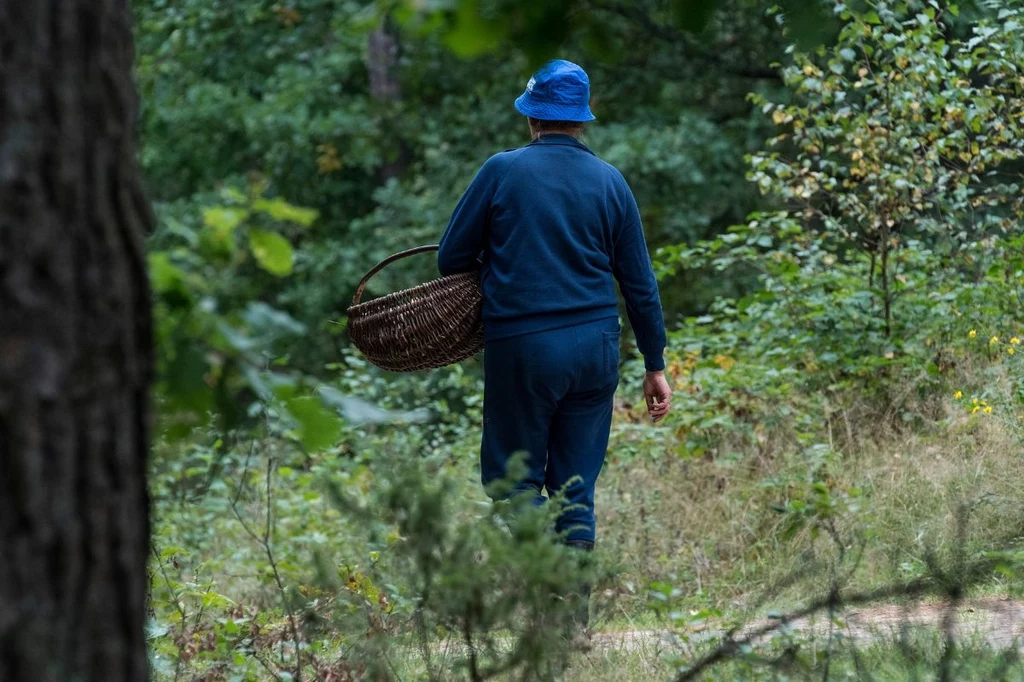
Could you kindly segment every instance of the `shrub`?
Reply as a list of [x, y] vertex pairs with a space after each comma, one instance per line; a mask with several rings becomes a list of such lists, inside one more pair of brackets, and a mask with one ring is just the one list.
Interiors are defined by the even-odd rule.
[[850, 395], [857, 393], [857, 407], [890, 423], [919, 420], [922, 415], [907, 407], [909, 396], [924, 397], [942, 388], [966, 332], [982, 314], [993, 320], [1007, 319], [1018, 304], [1022, 204], [1020, 164], [1024, 150], [1024, 81], [1018, 75], [1024, 63], [1020, 9], [1001, 9], [997, 20], [978, 24], [968, 40], [947, 39], [946, 15], [938, 3], [883, 3], [863, 14], [839, 7], [844, 26], [834, 48], [794, 54], [794, 63], [783, 72], [793, 100], [787, 105], [754, 98], [781, 129], [764, 152], [751, 157], [751, 180], [784, 209], [760, 213], [714, 240], [660, 250], [661, 273], [667, 277], [686, 267], [717, 273], [754, 272], [759, 287], [738, 300], [719, 300], [705, 316], [687, 320], [671, 338], [684, 401], [676, 421], [687, 434], [688, 452], [702, 452], [739, 421], [749, 443], [759, 431], [787, 421], [796, 432], [821, 431], [839, 411], [852, 407]]

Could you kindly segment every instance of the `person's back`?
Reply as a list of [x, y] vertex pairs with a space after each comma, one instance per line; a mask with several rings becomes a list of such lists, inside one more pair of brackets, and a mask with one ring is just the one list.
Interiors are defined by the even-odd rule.
[[[619, 283], [646, 368], [644, 387], [649, 413], [656, 422], [668, 413], [671, 393], [663, 374], [665, 333], [657, 286], [643, 234], [638, 207], [622, 175], [577, 140], [585, 122], [594, 118], [589, 109], [589, 80], [580, 66], [556, 60], [534, 75], [515, 107], [529, 118], [533, 141], [525, 147], [493, 155], [482, 167], [459, 202], [439, 247], [438, 266], [443, 275], [480, 269], [483, 294], [485, 395], [481, 463], [481, 480], [486, 486], [505, 476], [510, 456], [526, 451], [527, 476], [516, 483], [519, 491], [542, 503], [544, 491], [563, 494], [566, 503], [555, 528], [570, 546], [591, 550], [595, 536], [594, 492], [608, 444], [614, 394], [619, 380], [619, 328], [615, 281]], [[585, 600], [576, 623], [586, 631]]]
[[494, 196], [489, 222], [488, 247], [483, 258], [482, 285], [485, 292], [484, 316], [489, 339], [548, 327], [555, 316], [561, 324], [584, 322], [614, 313], [617, 307], [612, 268], [612, 255], [619, 226], [627, 214], [625, 203], [628, 194], [618, 173], [569, 136], [548, 135], [501, 160], [509, 166]]
[[664, 343], [660, 302], [636, 203], [622, 175], [571, 135], [544, 134], [523, 148], [496, 154], [484, 164], [458, 206], [440, 248], [439, 267], [445, 275], [481, 266], [484, 330], [489, 341], [617, 316], [615, 278], [619, 280], [639, 345], [650, 371], [662, 370], [661, 353]]

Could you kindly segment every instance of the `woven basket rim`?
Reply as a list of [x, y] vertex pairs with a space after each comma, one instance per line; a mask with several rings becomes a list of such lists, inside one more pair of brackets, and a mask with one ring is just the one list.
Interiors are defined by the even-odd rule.
[[348, 335], [353, 343], [371, 363], [386, 370], [401, 372], [440, 367], [458, 362], [479, 352], [483, 346], [480, 275], [473, 271], [441, 276], [406, 289], [398, 290], [370, 300], [361, 300], [370, 279], [388, 265], [408, 256], [439, 250], [437, 244], [415, 248], [395, 254], [382, 261], [363, 277], [346, 311]]
[[414, 295], [435, 290], [442, 284], [459, 282], [478, 277], [478, 273], [472, 272], [443, 276], [409, 288], [389, 293], [373, 299], [349, 306], [346, 312], [350, 317], [354, 314], [359, 314], [376, 307], [387, 305], [402, 301]]

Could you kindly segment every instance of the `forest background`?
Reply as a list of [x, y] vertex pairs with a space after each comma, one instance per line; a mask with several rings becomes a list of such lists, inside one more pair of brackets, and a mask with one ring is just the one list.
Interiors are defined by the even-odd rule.
[[[1022, 564], [1020, 307], [1024, 290], [1021, 178], [1024, 147], [1024, 47], [1021, 3], [917, 1], [807, 3], [615, 1], [388, 3], [335, 0], [135, 0], [141, 162], [159, 222], [147, 245], [156, 305], [158, 363], [157, 436], [150, 468], [154, 518], [149, 635], [152, 667], [160, 680], [683, 679], [713, 665], [712, 679], [1021, 679], [1015, 656], [994, 650], [984, 625], [966, 632], [956, 615], [1015, 608]], [[599, 549], [594, 567], [596, 624], [606, 642], [590, 655], [568, 654], [547, 622], [551, 592], [578, 572], [529, 513], [503, 532], [510, 510], [487, 504], [474, 470], [481, 408], [480, 361], [426, 373], [390, 376], [369, 366], [345, 339], [345, 309], [362, 274], [390, 253], [438, 239], [462, 190], [489, 154], [525, 143], [528, 127], [510, 105], [537, 64], [554, 55], [580, 62], [591, 76], [596, 116], [585, 142], [623, 172], [637, 196], [661, 284], [669, 331], [669, 372], [677, 393], [674, 414], [657, 428], [644, 421], [638, 401], [643, 367], [627, 339], [611, 447], [599, 494]], [[921, 602], [938, 614], [919, 629], [865, 635], [849, 609], [907, 606], [897, 625]], [[370, 286], [375, 295], [431, 278], [436, 266], [426, 257], [387, 269]]]

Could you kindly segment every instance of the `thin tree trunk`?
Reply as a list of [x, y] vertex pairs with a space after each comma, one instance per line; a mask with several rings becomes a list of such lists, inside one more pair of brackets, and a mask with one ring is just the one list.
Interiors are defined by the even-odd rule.
[[393, 30], [389, 18], [383, 17], [378, 27], [371, 32], [368, 39], [368, 66], [371, 95], [376, 99], [382, 101], [398, 101], [401, 97], [401, 84], [397, 77], [398, 45], [397, 37]]
[[881, 249], [880, 258], [880, 277], [883, 294], [883, 306], [884, 328], [886, 338], [891, 338], [892, 332], [892, 319], [891, 308], [893, 299], [890, 286], [890, 270], [889, 265], [890, 243], [889, 244], [891, 234], [888, 228], [884, 228], [879, 243]]
[[[394, 113], [389, 106], [402, 100], [402, 90], [398, 70], [399, 47], [397, 30], [389, 17], [384, 16], [376, 29], [370, 33], [368, 40], [368, 60], [367, 64], [371, 96], [383, 105], [385, 121], [390, 124]], [[379, 170], [379, 176], [382, 183], [399, 176], [404, 172], [408, 159], [408, 147], [402, 139], [396, 137], [384, 149], [385, 161]]]
[[152, 372], [151, 313], [142, 238], [153, 222], [135, 160], [135, 98], [131, 80], [132, 42], [128, 0], [0, 0], [0, 680], [7, 682], [142, 682], [149, 677], [144, 632], [147, 587], [148, 503], [145, 480], [149, 425], [148, 393]]

